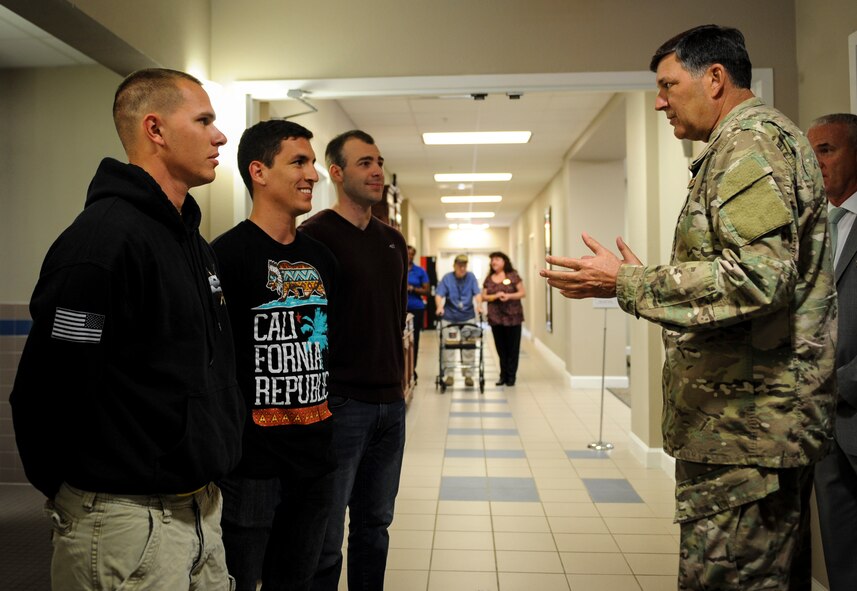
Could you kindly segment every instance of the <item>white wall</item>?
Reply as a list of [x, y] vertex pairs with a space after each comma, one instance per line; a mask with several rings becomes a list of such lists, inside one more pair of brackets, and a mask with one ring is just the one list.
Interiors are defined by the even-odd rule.
[[850, 112], [849, 87], [849, 61], [847, 39], [849, 35], [857, 31], [857, 3], [852, 0], [826, 0], [822, 3], [815, 0], [796, 0], [796, 46], [798, 72], [799, 116], [796, 120], [803, 129], [807, 129], [813, 119], [829, 113]]
[[[626, 190], [624, 161], [598, 162], [585, 162], [569, 161], [567, 165], [567, 205], [564, 223], [555, 223], [555, 244], [565, 250], [553, 249], [557, 255], [577, 257], [592, 254], [580, 238], [583, 231], [587, 232], [604, 246], [616, 253], [615, 238], [624, 233]], [[564, 332], [571, 342], [565, 361], [573, 378], [601, 376], [604, 332], [604, 310], [594, 310], [592, 300], [567, 300], [555, 292], [554, 310], [561, 306], [569, 306], [568, 323]], [[625, 354], [627, 315], [617, 309], [607, 310], [607, 333], [606, 376], [626, 377], [626, 358]]]
[[678, 5], [672, 0], [612, 0], [604, 3], [579, 0], [531, 0], [525, 3], [494, 0], [437, 0], [423, 3], [394, 0], [335, 1], [298, 4], [281, 0], [212, 0], [212, 76], [219, 81], [266, 79], [287, 79], [572, 72], [607, 72], [647, 70], [650, 56], [663, 41], [690, 27], [711, 22], [724, 22], [743, 29], [756, 67], [775, 67], [777, 93], [787, 114], [797, 113], [797, 96], [792, 92], [797, 83], [794, 42], [794, 0], [721, 0], [717, 3], [687, 2]]
[[83, 209], [88, 185], [101, 159], [110, 156], [125, 161], [125, 156], [114, 127], [111, 114], [113, 94], [121, 78], [99, 66], [63, 68], [0, 70], [0, 134], [3, 138], [3, 152], [0, 158], [0, 267], [3, 279], [0, 283], [0, 302], [28, 302], [35, 285], [44, 256], [56, 237]]
[[[600, 380], [603, 358], [604, 313], [601, 309], [594, 313], [592, 301], [569, 301], [554, 290], [552, 294], [552, 333], [546, 329], [547, 285], [537, 273], [545, 267], [545, 212], [550, 206], [552, 222], [552, 251], [555, 255], [577, 257], [590, 253], [581, 240], [581, 232], [586, 231], [615, 251], [615, 237], [623, 233], [625, 226], [625, 175], [623, 162], [584, 162], [571, 160], [567, 162], [545, 189], [536, 198], [511, 230], [510, 242], [519, 259], [525, 259], [529, 278], [528, 297], [525, 303], [525, 313], [531, 321], [528, 325], [532, 336], [545, 346], [564, 363], [574, 385], [593, 388]], [[627, 332], [625, 315], [617, 310], [608, 310], [606, 374], [612, 378], [626, 377], [625, 352]]]
[[423, 242], [423, 224], [421, 216], [413, 206], [409, 200], [405, 196], [402, 206], [402, 214], [403, 218], [402, 225], [402, 231], [407, 243], [416, 249], [416, 260], [423, 256], [427, 256], [424, 251]]
[[[509, 253], [509, 228], [490, 228], [483, 230], [454, 230], [444, 227], [431, 227], [424, 234], [424, 246], [423, 251], [418, 250], [417, 256], [436, 256], [436, 273], [439, 280], [446, 274], [452, 271], [454, 258], [459, 254], [465, 254], [469, 257], [468, 270], [475, 275], [480, 288], [489, 269], [489, 261], [488, 254], [493, 251], [501, 251]], [[527, 326], [530, 319], [526, 312], [526, 303], [529, 298], [529, 290], [528, 295], [524, 300], [525, 306], [525, 322]], [[521, 271], [523, 282], [528, 286], [526, 273]], [[513, 259], [513, 266], [517, 262]]]
[[[439, 256], [443, 253], [460, 252], [482, 252], [486, 254], [494, 250], [509, 252], [509, 228], [497, 228], [491, 227], [485, 230], [452, 230], [446, 227], [430, 227], [428, 231], [428, 240], [424, 240], [424, 251], [421, 256]], [[438, 268], [438, 274], [453, 270], [451, 263], [446, 269]]]
[[[182, 70], [204, 79], [211, 79], [210, 68], [210, 51], [212, 43], [217, 42], [211, 38], [211, 3], [207, 0], [183, 0], [179, 2], [168, 0], [148, 0], [144, 2], [133, 0], [62, 0], [73, 4], [78, 9], [100, 23], [159, 64], [164, 67]], [[50, 4], [56, 0], [29, 0], [29, 2], [45, 4], [44, 10], [51, 11]]]
[[569, 252], [566, 240], [567, 230], [564, 226], [568, 201], [568, 166], [562, 166], [557, 174], [539, 195], [533, 200], [528, 208], [514, 226], [515, 243], [525, 245], [528, 275], [532, 278], [529, 287], [529, 294], [524, 312], [532, 319], [528, 326], [532, 337], [542, 343], [558, 358], [564, 363], [568, 363], [570, 352], [570, 340], [568, 330], [570, 323], [570, 307], [561, 303], [562, 298], [558, 293], [553, 292], [552, 317], [553, 332], [548, 332], [546, 325], [546, 312], [548, 303], [546, 297], [547, 289], [545, 281], [539, 275], [539, 271], [545, 268], [545, 216], [547, 209], [551, 208], [552, 230], [552, 249], [555, 254]]
[[[626, 242], [644, 263], [651, 264], [665, 260], [662, 250], [665, 234], [670, 234], [672, 227], [663, 224], [659, 199], [659, 155], [657, 114], [653, 109], [655, 93], [629, 93], [626, 97], [626, 128], [628, 186], [626, 212], [627, 216]], [[662, 446], [660, 423], [662, 404], [660, 370], [663, 354], [659, 328], [641, 319], [630, 319], [629, 331], [631, 354], [630, 384], [632, 403], [632, 431], [646, 447], [654, 449]]]

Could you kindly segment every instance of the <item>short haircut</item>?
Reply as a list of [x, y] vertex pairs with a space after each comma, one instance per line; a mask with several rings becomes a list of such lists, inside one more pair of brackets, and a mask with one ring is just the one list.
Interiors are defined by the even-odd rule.
[[344, 168], [346, 164], [342, 152], [345, 143], [352, 139], [357, 139], [367, 144], [374, 145], [376, 141], [367, 133], [360, 130], [350, 130], [339, 135], [332, 139], [326, 147], [325, 156], [326, 163], [328, 167], [335, 164], [341, 168]]
[[239, 142], [237, 157], [238, 166], [242, 179], [252, 198], [253, 194], [253, 185], [249, 170], [250, 162], [258, 161], [270, 168], [273, 164], [274, 159], [281, 150], [283, 140], [301, 138], [309, 140], [313, 138], [312, 132], [300, 125], [291, 121], [283, 120], [267, 120], [255, 124], [244, 131]]
[[135, 130], [142, 116], [152, 111], [166, 115], [176, 110], [183, 100], [182, 94], [178, 84], [182, 80], [202, 86], [201, 82], [191, 75], [181, 71], [159, 68], [138, 70], [127, 76], [120, 84], [115, 94], [113, 106], [114, 123], [121, 142], [126, 151], [133, 145]]
[[825, 125], [842, 125], [845, 127], [847, 136], [850, 146], [853, 150], [857, 151], [857, 115], [849, 113], [836, 113], [826, 115], [818, 118], [813, 121], [810, 128]]
[[733, 84], [738, 88], [749, 89], [752, 81], [752, 66], [746, 49], [744, 36], [738, 29], [710, 24], [696, 27], [677, 35], [660, 46], [651, 59], [650, 66], [651, 71], [656, 72], [660, 61], [670, 54], [674, 53], [678, 62], [695, 78], [701, 76], [710, 65], [717, 63], [723, 65]]

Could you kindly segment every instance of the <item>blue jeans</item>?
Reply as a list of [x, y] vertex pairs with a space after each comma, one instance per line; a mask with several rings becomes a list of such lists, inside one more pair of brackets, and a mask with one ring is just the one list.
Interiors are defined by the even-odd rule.
[[393, 519], [395, 498], [398, 491], [405, 438], [405, 404], [403, 400], [388, 404], [373, 404], [330, 394], [328, 401], [334, 423], [334, 445], [338, 466], [335, 476], [333, 500], [322, 552], [313, 587], [313, 591], [336, 591], [342, 566], [342, 548], [346, 506], [349, 510], [348, 561], [347, 574], [349, 591], [379, 591], [383, 589], [389, 539], [388, 528]]

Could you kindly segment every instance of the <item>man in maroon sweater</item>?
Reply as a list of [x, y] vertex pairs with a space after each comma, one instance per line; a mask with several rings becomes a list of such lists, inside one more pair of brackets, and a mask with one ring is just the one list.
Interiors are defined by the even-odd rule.
[[325, 244], [337, 257], [341, 274], [338, 279], [342, 295], [330, 310], [330, 371], [328, 403], [334, 422], [334, 447], [338, 463], [333, 503], [313, 590], [336, 591], [341, 569], [345, 509], [349, 508], [348, 565], [348, 589], [383, 589], [389, 538], [387, 530], [392, 521], [401, 468], [405, 436], [405, 406], [402, 387], [404, 363], [402, 336], [406, 312], [408, 259], [405, 241], [401, 233], [372, 216], [371, 207], [383, 198], [384, 182], [383, 159], [372, 137], [357, 129], [335, 137], [326, 148], [326, 161], [337, 192], [337, 204], [305, 221], [298, 229]]

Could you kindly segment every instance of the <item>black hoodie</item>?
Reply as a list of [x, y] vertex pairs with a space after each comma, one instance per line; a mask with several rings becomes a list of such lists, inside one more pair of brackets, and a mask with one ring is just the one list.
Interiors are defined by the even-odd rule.
[[29, 480], [50, 498], [63, 482], [84, 490], [122, 494], [173, 494], [193, 491], [229, 472], [239, 460], [244, 407], [235, 378], [233, 340], [211, 249], [198, 232], [201, 213], [194, 199], [187, 194], [180, 216], [154, 179], [140, 167], [104, 158], [91, 183], [84, 210], [48, 251], [31, 302], [32, 328], [23, 353], [10, 399], [19, 452]]

